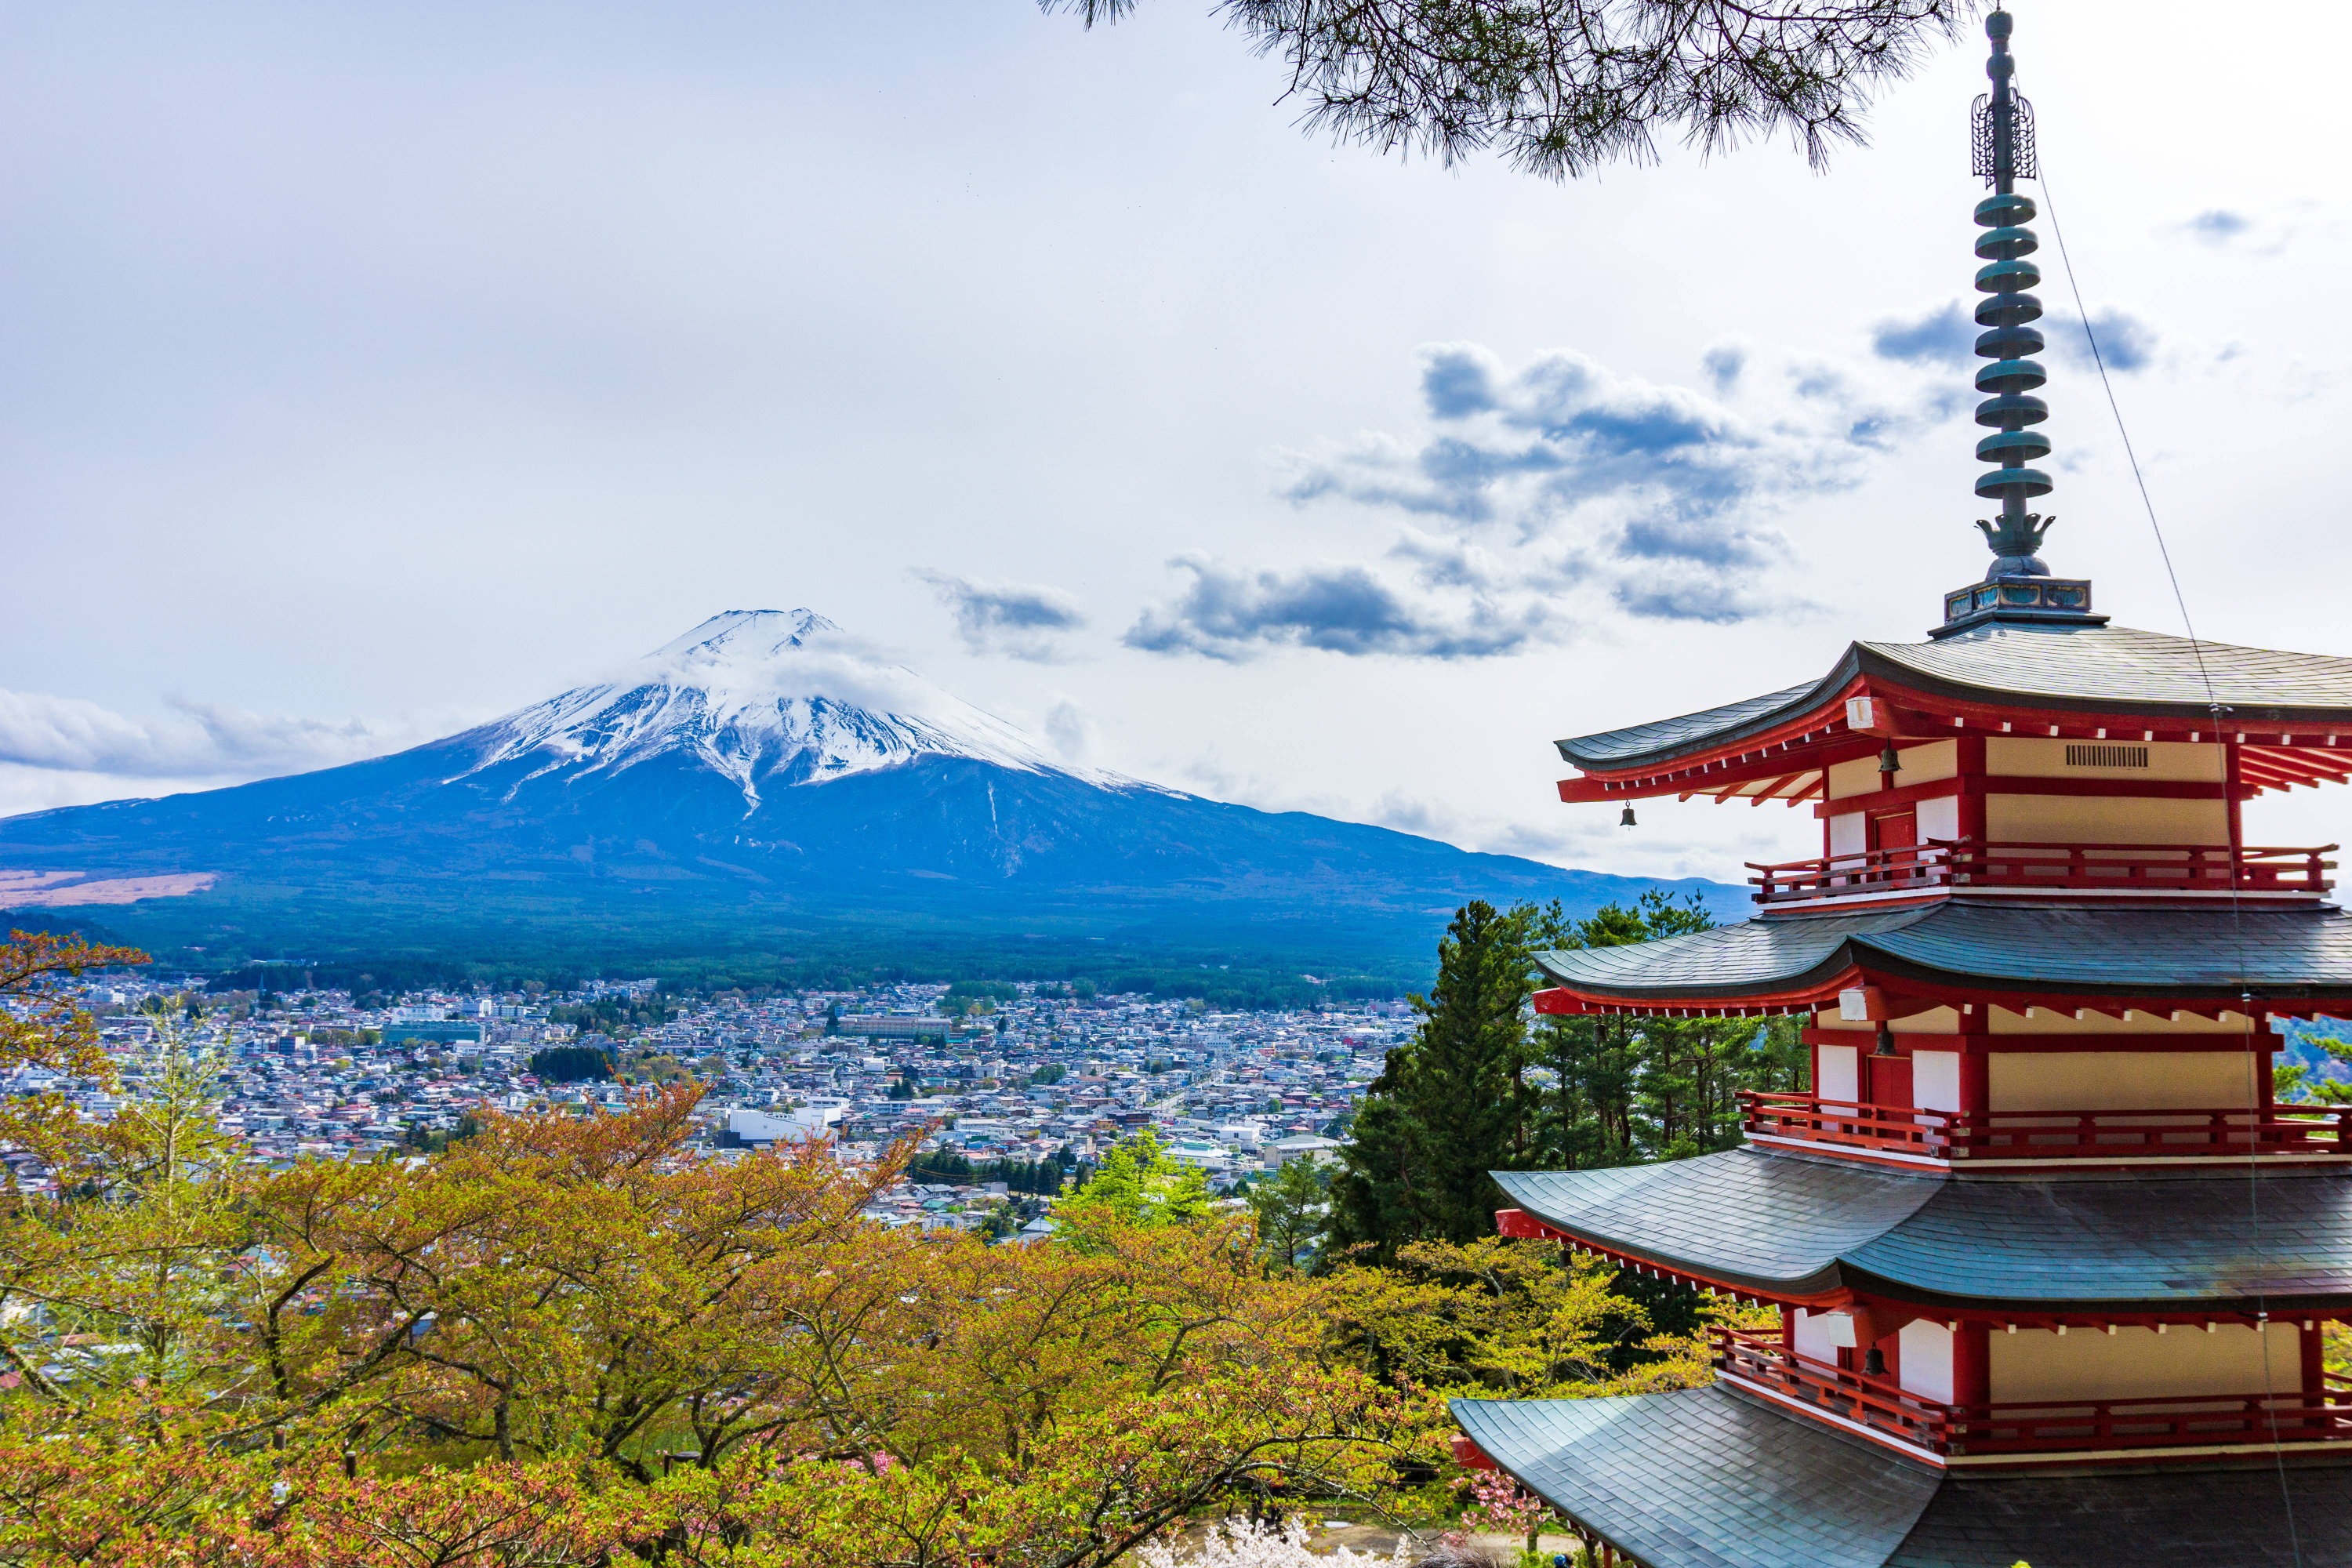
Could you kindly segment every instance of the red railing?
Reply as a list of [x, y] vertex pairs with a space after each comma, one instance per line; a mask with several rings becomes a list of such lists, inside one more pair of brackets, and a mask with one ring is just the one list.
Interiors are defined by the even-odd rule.
[[2106, 1449], [2352, 1440], [2352, 1381], [2331, 1373], [2321, 1391], [1957, 1405], [1936, 1404], [1900, 1389], [1892, 1379], [1862, 1374], [1787, 1351], [1774, 1334], [1717, 1327], [1714, 1333], [1717, 1369], [1910, 1445], [1945, 1455], [2030, 1454]]
[[1931, 840], [1922, 845], [1776, 864], [1748, 863], [1757, 903], [1770, 903], [1868, 893], [1969, 887], [2062, 891], [2240, 891], [2257, 894], [2321, 894], [2332, 889], [2333, 844], [2310, 848], [2241, 847], [2233, 875], [2230, 850], [2220, 847], [1984, 843], [1964, 840]]
[[2264, 1108], [1959, 1112], [1852, 1103], [1807, 1095], [1741, 1092], [1747, 1132], [1957, 1161], [1985, 1157], [2049, 1159], [2352, 1153], [2352, 1111], [2341, 1107], [2274, 1103]]
[[1948, 1451], [1952, 1406], [1927, 1402], [1902, 1391], [1891, 1379], [1855, 1373], [1788, 1351], [1774, 1333], [1717, 1326], [1712, 1330], [1716, 1368], [1909, 1444], [1941, 1453]]

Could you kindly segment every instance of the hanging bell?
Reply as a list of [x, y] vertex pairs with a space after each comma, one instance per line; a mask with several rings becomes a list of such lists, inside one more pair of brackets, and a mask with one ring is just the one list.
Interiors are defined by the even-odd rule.
[[1892, 1058], [1897, 1056], [1893, 1032], [1889, 1025], [1882, 1021], [1878, 1026], [1873, 1056], [1882, 1058]]
[[1885, 746], [1878, 759], [1878, 771], [1884, 774], [1895, 773], [1901, 770], [1902, 765], [1897, 752], [1890, 740]]
[[1632, 827], [1636, 826], [1634, 808], [1629, 804], [1622, 810], [1619, 826], [1625, 827]]

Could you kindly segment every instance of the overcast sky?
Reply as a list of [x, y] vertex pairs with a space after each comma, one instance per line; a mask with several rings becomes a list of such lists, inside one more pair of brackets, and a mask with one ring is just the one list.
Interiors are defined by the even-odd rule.
[[[1816, 175], [1784, 144], [1548, 185], [1496, 165], [1402, 163], [1301, 134], [1280, 75], [1187, 0], [1143, 0], [1133, 21], [1091, 34], [1023, 0], [909, 0], [895, 5], [311, 4], [0, 5], [0, 812], [261, 776], [391, 749], [537, 700], [729, 608], [812, 606], [1077, 760], [1227, 798], [1384, 823], [1578, 866], [1738, 878], [1738, 861], [1819, 853], [1807, 814], [1661, 802], [1624, 832], [1607, 808], [1559, 805], [1553, 738], [1690, 710], [1820, 676], [1853, 637], [1918, 639], [1949, 588], [1982, 573], [1960, 301], [1973, 269], [1967, 128], [1984, 50], [1975, 36], [1876, 106], [1873, 142]], [[2349, 655], [2347, 176], [2336, 73], [2352, 43], [2344, 8], [2023, 1], [2014, 41], [2083, 289], [2123, 369], [2115, 381], [2200, 632], [2212, 638]], [[2126, 626], [2181, 626], [2072, 314], [2053, 312], [2053, 562]], [[2344, 838], [2338, 801], [2307, 795], [2250, 817], [2257, 842]], [[2044, 213], [2045, 301], [2067, 299]]]

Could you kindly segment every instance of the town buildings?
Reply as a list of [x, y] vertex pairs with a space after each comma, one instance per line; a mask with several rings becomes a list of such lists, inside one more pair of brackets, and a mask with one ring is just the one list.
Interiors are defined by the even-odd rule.
[[[307, 987], [290, 965], [279, 990], [214, 992], [199, 978], [138, 973], [96, 977], [81, 992], [124, 1079], [120, 1093], [26, 1073], [0, 1092], [62, 1087], [91, 1118], [111, 1115], [122, 1094], [136, 1094], [159, 1033], [149, 999], [203, 1004], [183, 1032], [218, 1070], [219, 1116], [259, 1162], [411, 1156], [457, 1132], [477, 1108], [610, 1114], [654, 1080], [687, 1075], [705, 1085], [703, 1156], [716, 1159], [775, 1137], [831, 1136], [851, 1160], [865, 1160], [911, 1133], [928, 1152], [960, 1155], [972, 1163], [1093, 1161], [1105, 1146], [1146, 1127], [1222, 1188], [1324, 1145], [1412, 1022], [1402, 1004], [1379, 1002], [1323, 1010], [1217, 1013], [1181, 1000], [1067, 996], [1063, 986], [1009, 987], [982, 1012], [944, 1016], [945, 985], [895, 985], [769, 995], [676, 996], [646, 982], [593, 982], [572, 992], [420, 993], [394, 997]], [[1005, 1196], [977, 1180], [901, 1184], [877, 1213], [892, 1222], [979, 1226]], [[537, 1051], [585, 1044], [607, 1054], [617, 1071], [609, 1081], [543, 1081], [530, 1067]], [[604, 1030], [611, 1003], [646, 1021]], [[37, 1185], [45, 1174], [16, 1154], [19, 1178]]]

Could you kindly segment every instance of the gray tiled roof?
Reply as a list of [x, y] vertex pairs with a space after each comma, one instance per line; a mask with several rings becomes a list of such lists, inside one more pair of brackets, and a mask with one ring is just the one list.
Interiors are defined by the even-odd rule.
[[1556, 983], [1583, 993], [1634, 1000], [1776, 993], [1833, 976], [1855, 963], [1913, 977], [2032, 984], [2089, 994], [2188, 995], [2252, 989], [2278, 997], [2352, 991], [2352, 917], [2330, 906], [2232, 912], [2226, 908], [2142, 909], [1992, 904], [1958, 900], [1873, 914], [1780, 915], [1644, 943], [1541, 952], [1537, 964]]
[[1481, 1449], [1522, 1482], [1644, 1563], [1675, 1568], [1882, 1568], [1935, 1497], [1939, 1477], [1926, 1467], [1856, 1445], [1717, 1388], [1686, 1392], [1575, 1401], [1452, 1401], [1454, 1419]]
[[1843, 679], [1824, 691], [1822, 682], [1808, 682], [1759, 697], [1685, 715], [1557, 742], [1564, 759], [1585, 766], [1614, 766], [1654, 755], [1670, 755], [1684, 749], [1735, 733], [1753, 721], [1758, 728], [1811, 706], [1844, 683]]
[[1562, 1230], [1611, 1250], [1768, 1296], [1801, 1296], [1854, 1288], [1929, 1304], [2039, 1310], [2295, 1310], [2338, 1304], [2352, 1293], [2352, 1175], [2294, 1172], [2249, 1178], [2242, 1170], [2137, 1174], [2126, 1177], [1916, 1175], [1852, 1163], [1744, 1148], [1694, 1159], [1591, 1172], [1494, 1173], [1513, 1203]]
[[1453, 1401], [1454, 1418], [1481, 1448], [1524, 1484], [1653, 1568], [2000, 1568], [2022, 1559], [2040, 1568], [2142, 1568], [2156, 1563], [2228, 1564], [2231, 1568], [2352, 1568], [2352, 1470], [2340, 1464], [2288, 1468], [2284, 1485], [2273, 1468], [1985, 1477], [1940, 1473], [1716, 1387], [1679, 1393], [1578, 1401]]
[[1683, 1161], [1580, 1172], [1496, 1173], [1495, 1178], [1516, 1205], [1573, 1235], [1633, 1256], [1689, 1268], [1715, 1279], [1762, 1292], [1808, 1294], [1836, 1288], [1841, 1257], [1885, 1235], [1934, 1196], [1941, 1183], [1934, 1178], [1898, 1175], [1859, 1165], [1785, 1157], [1745, 1148]]
[[2120, 627], [1991, 624], [1927, 644], [1856, 642], [1822, 679], [1701, 712], [1559, 742], [1562, 757], [1582, 767], [1614, 770], [1664, 761], [1765, 730], [1818, 707], [1861, 674], [1955, 698], [2000, 704], [2026, 704], [2072, 711], [2110, 711], [2206, 718], [2210, 701], [2221, 701], [2232, 723], [2352, 723], [2352, 658], [2242, 647]]
[[2272, 1464], [2225, 1470], [2167, 1470], [2161, 1473], [1948, 1479], [1886, 1568], [1995, 1568], [2023, 1560], [2039, 1568], [2104, 1568], [2126, 1563], [2229, 1564], [2231, 1568], [2352, 1568], [2352, 1470], [2340, 1464], [2279, 1468]]

